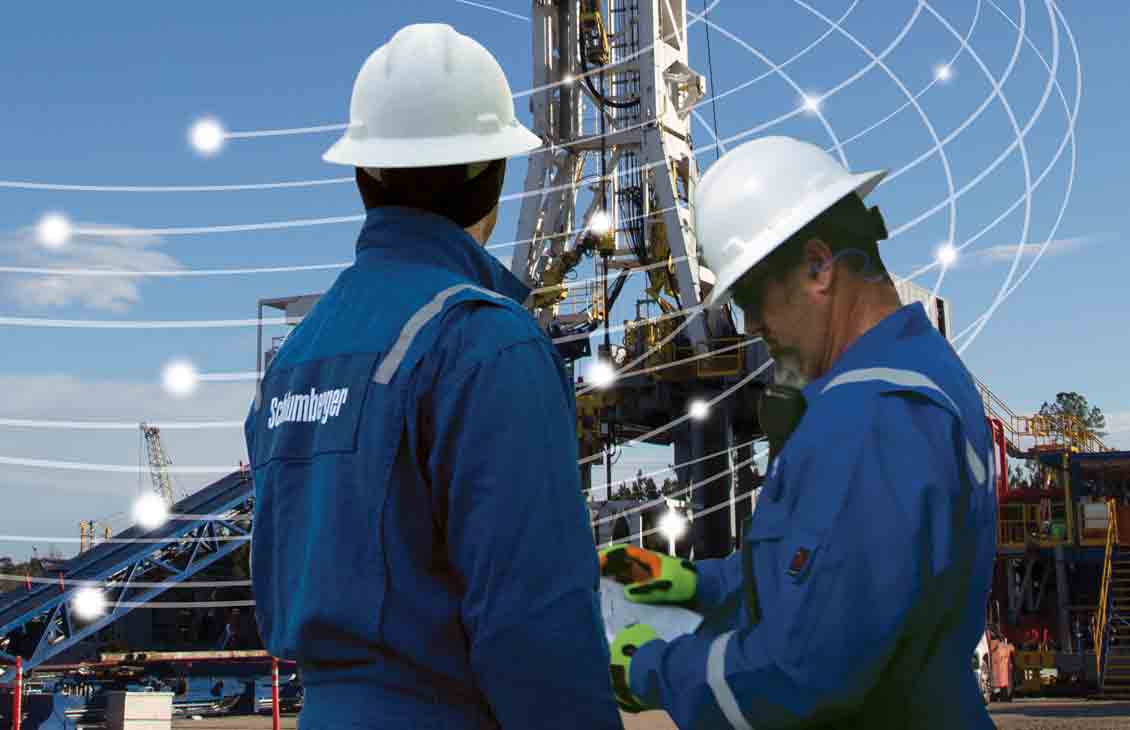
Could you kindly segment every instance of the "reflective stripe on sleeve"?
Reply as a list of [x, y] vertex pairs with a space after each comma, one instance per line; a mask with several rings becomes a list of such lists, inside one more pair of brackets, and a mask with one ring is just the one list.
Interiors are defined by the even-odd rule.
[[966, 454], [969, 465], [977, 484], [982, 484], [986, 481], [988, 474], [984, 463], [981, 459], [971, 442], [967, 438], [966, 445]]
[[410, 348], [415, 338], [423, 327], [442, 311], [447, 299], [465, 290], [473, 290], [492, 297], [502, 299], [503, 295], [485, 288], [470, 284], [460, 284], [447, 288], [439, 293], [408, 320], [402, 329], [396, 342], [391, 350], [382, 360], [373, 377], [373, 383], [386, 385], [390, 382]]
[[726, 650], [734, 632], [730, 631], [719, 636], [712, 642], [709, 652], [707, 664], [707, 680], [716, 701], [731, 726], [737, 730], [753, 730], [741, 712], [736, 699], [725, 678], [725, 660]]

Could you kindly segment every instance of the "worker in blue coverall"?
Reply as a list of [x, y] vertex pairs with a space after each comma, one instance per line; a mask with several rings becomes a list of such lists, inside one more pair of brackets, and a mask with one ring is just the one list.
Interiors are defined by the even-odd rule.
[[726, 558], [691, 562], [621, 545], [601, 551], [602, 572], [626, 583], [627, 598], [644, 603], [682, 603], [706, 614], [698, 631], [665, 642], [646, 623], [623, 628], [613, 643], [611, 672], [621, 706], [627, 710], [666, 709], [680, 728], [888, 728], [992, 729], [970, 665], [984, 623], [994, 558], [996, 509], [990, 436], [976, 385], [947, 340], [932, 324], [920, 302], [903, 306], [878, 254], [877, 241], [887, 237], [880, 213], [862, 201], [886, 173], [851, 174], [823, 150], [798, 140], [771, 136], [734, 149], [707, 172], [696, 191], [696, 226], [704, 260], [717, 277], [707, 307], [733, 300], [744, 312], [747, 334], [763, 336], [774, 359], [776, 383], [767, 386], [758, 415], [772, 447], [770, 467], [739, 551]]
[[308, 730], [623, 728], [607, 669], [610, 655], [599, 610], [597, 554], [579, 482], [573, 385], [553, 344], [522, 305], [531, 291], [482, 247], [494, 225], [507, 158], [540, 148], [540, 140], [515, 120], [510, 88], [498, 63], [481, 45], [444, 25], [416, 25], [402, 30], [367, 60], [355, 82], [349, 131], [324, 155], [328, 161], [354, 166], [367, 213], [354, 260], [288, 337], [263, 376], [245, 429], [255, 489], [252, 571], [260, 633], [272, 655], [297, 661], [305, 687], [301, 726]]

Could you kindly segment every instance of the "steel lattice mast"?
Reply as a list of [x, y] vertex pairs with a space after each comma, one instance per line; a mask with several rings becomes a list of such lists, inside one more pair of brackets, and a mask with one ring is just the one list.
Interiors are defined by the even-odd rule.
[[[691, 206], [699, 174], [691, 134], [692, 108], [705, 94], [705, 80], [689, 66], [686, 0], [535, 0], [533, 7], [533, 94], [529, 97], [533, 128], [547, 146], [530, 157], [523, 202], [511, 270], [538, 293], [531, 303], [540, 322], [553, 336], [584, 335], [606, 328], [597, 357], [616, 369], [630, 359], [663, 371], [633, 378], [627, 370], [614, 389], [577, 398], [582, 460], [604, 453], [607, 483], [612, 484], [612, 459], [620, 444], [679, 418], [694, 399], [713, 396], [767, 358], [762, 348], [734, 346], [738, 333], [729, 307], [699, 310], [715, 277], [699, 260]], [[692, 464], [677, 470], [681, 485], [706, 481], [710, 484], [691, 491], [687, 506], [693, 515], [733, 499], [734, 468], [727, 451], [735, 434], [750, 438], [757, 425], [747, 388], [700, 422], [686, 423], [649, 443], [674, 444], [676, 462]], [[740, 509], [714, 510], [694, 524], [693, 543], [697, 557], [728, 554]], [[609, 332], [610, 312], [634, 269], [647, 280], [632, 321], [625, 320], [623, 340], [613, 345]], [[581, 288], [565, 287], [567, 277], [587, 255], [593, 257], [596, 283]], [[587, 339], [565, 354], [568, 360], [589, 356]], [[704, 355], [728, 346], [732, 354], [726, 361]], [[590, 467], [581, 467], [584, 487], [593, 486]]]
[[173, 490], [168, 468], [171, 462], [162, 444], [159, 427], [141, 423], [140, 428], [144, 436], [151, 478], [154, 491], [161, 496], [165, 503], [171, 506], [174, 502]]

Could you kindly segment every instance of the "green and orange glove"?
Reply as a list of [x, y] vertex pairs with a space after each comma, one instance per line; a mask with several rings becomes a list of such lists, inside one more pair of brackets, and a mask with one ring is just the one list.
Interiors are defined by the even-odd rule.
[[625, 584], [625, 594], [628, 600], [643, 604], [679, 604], [690, 605], [695, 598], [698, 580], [697, 571], [691, 561], [628, 545], [616, 545], [599, 551], [600, 572], [602, 576], [614, 578], [618, 582]]
[[630, 686], [630, 666], [632, 657], [640, 647], [659, 638], [655, 631], [646, 624], [638, 623], [626, 627], [617, 634], [610, 648], [610, 671], [612, 684], [617, 703], [622, 710], [632, 714], [660, 708], [650, 706], [635, 695]]

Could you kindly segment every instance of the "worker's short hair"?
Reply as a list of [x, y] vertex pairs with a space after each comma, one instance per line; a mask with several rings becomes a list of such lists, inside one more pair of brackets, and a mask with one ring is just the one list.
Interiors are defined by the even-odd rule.
[[878, 282], [891, 280], [879, 254], [878, 241], [888, 237], [882, 216], [877, 207], [868, 208], [857, 194], [851, 192], [784, 242], [756, 267], [759, 279], [777, 279], [785, 277], [804, 264], [806, 241], [816, 238], [824, 242], [833, 253], [833, 261], [842, 260], [850, 271], [867, 280]]
[[470, 227], [487, 216], [499, 202], [505, 176], [506, 160], [500, 159], [480, 163], [418, 168], [356, 168], [357, 184], [366, 209], [394, 206], [420, 209], [446, 217], [464, 228]]

